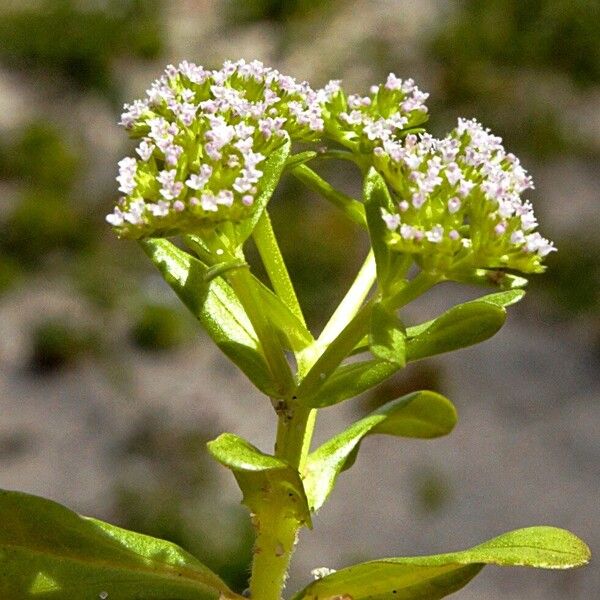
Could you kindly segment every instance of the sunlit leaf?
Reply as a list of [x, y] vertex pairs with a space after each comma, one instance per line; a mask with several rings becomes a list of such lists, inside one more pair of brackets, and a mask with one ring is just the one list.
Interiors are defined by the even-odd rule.
[[429, 391], [420, 391], [401, 397], [386, 404], [366, 417], [358, 421], [341, 433], [332, 438], [308, 456], [306, 467], [304, 484], [311, 509], [316, 510], [321, 506], [333, 488], [338, 475], [353, 464], [361, 442], [367, 435], [382, 434], [401, 437], [424, 438], [434, 438], [448, 434], [455, 426], [457, 417], [455, 408], [449, 400], [439, 394]]
[[406, 339], [405, 329], [402, 323], [395, 314], [380, 303], [374, 305], [371, 318], [371, 332], [369, 348], [374, 356], [395, 364], [401, 368], [405, 366], [406, 362]]
[[400, 365], [379, 358], [339, 366], [321, 387], [315, 395], [299, 400], [303, 406], [314, 408], [322, 408], [333, 405], [358, 395], [374, 387], [388, 378], [400, 369]]
[[265, 509], [272, 509], [274, 505], [290, 514], [299, 522], [311, 526], [310, 513], [303, 484], [298, 471], [281, 459], [265, 454], [245, 440], [231, 433], [226, 433], [208, 443], [208, 449], [216, 460], [232, 471], [243, 493], [244, 502], [253, 513], [261, 514]]
[[213, 573], [192, 556], [174, 544], [126, 530], [93, 519], [82, 517], [55, 502], [18, 492], [0, 491], [0, 597], [7, 600], [31, 600], [46, 598], [61, 600], [85, 600], [103, 598], [110, 600], [210, 600], [239, 598]]
[[315, 341], [314, 338], [304, 325], [275, 293], [256, 279], [257, 289], [261, 299], [264, 304], [264, 310], [268, 312], [270, 319], [275, 327], [284, 337], [288, 342], [290, 349], [297, 352], [302, 350]]
[[506, 317], [506, 311], [501, 307], [489, 302], [479, 301], [474, 301], [456, 306], [432, 321], [415, 327], [407, 327], [407, 360], [411, 361], [462, 348], [479, 343], [493, 336], [504, 324]]
[[336, 599], [369, 600], [439, 600], [462, 588], [487, 564], [503, 566], [523, 566], [552, 569], [565, 569], [585, 565], [590, 559], [589, 549], [579, 538], [567, 531], [551, 527], [531, 527], [510, 532], [465, 551], [438, 555], [407, 558], [395, 558], [381, 559], [345, 568], [312, 583], [294, 596], [292, 600], [331, 600]]
[[207, 281], [207, 268], [203, 263], [164, 239], [148, 239], [140, 242], [144, 250], [159, 270], [166, 281], [201, 324], [216, 344], [249, 378], [260, 390], [269, 395], [276, 394], [267, 365], [263, 357], [251, 323], [233, 291], [221, 276]]

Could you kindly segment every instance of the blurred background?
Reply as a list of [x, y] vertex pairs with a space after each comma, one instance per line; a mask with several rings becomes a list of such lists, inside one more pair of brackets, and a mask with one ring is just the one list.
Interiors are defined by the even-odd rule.
[[[475, 117], [499, 134], [533, 174], [538, 188], [531, 194], [545, 235], [556, 241], [559, 251], [548, 259], [548, 273], [533, 279], [525, 302], [511, 309], [508, 324], [494, 339], [476, 348], [415, 364], [373, 394], [321, 412], [317, 442], [391, 398], [415, 389], [430, 388], [448, 395], [458, 406], [460, 421], [453, 435], [435, 442], [372, 438], [315, 520], [315, 532], [303, 531], [288, 590], [308, 583], [312, 567], [338, 567], [369, 558], [449, 551], [471, 545], [510, 529], [537, 523], [571, 528], [600, 553], [600, 230], [599, 226], [600, 84], [600, 1], [594, 0], [94, 0], [0, 0], [0, 486], [49, 497], [87, 514], [179, 543], [215, 569], [239, 592], [246, 587], [252, 535], [233, 477], [208, 459], [204, 442], [230, 429], [270, 452], [275, 429], [269, 405], [218, 352], [156, 274], [135, 243], [117, 240], [103, 221], [116, 197], [116, 162], [133, 148], [117, 124], [122, 103], [139, 97], [167, 63], [188, 59], [215, 68], [226, 58], [257, 59], [318, 87], [331, 78], [342, 78], [349, 92], [365, 92], [392, 71], [430, 92], [431, 131], [443, 135], [459, 116]], [[293, 181], [285, 180], [272, 207], [273, 219], [311, 325], [321, 327], [364, 257], [365, 241], [360, 231]], [[490, 567], [456, 596], [468, 600], [588, 600], [600, 594], [600, 574], [595, 567], [569, 572], [509, 571]], [[406, 316], [408, 322], [422, 321], [475, 292], [446, 286], [417, 304]], [[322, 173], [351, 194], [360, 194], [357, 173], [338, 163]]]

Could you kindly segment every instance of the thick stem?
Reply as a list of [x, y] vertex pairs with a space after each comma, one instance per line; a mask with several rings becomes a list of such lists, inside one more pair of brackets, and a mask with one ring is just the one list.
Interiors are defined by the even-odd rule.
[[[291, 558], [297, 538], [298, 531], [302, 525], [289, 511], [289, 506], [274, 499], [272, 503], [266, 503], [254, 517], [254, 524], [257, 531], [250, 587], [251, 598], [255, 600], [280, 600]], [[293, 412], [281, 411], [279, 417], [275, 455], [285, 460], [293, 467], [301, 471], [308, 452], [314, 426], [316, 411], [297, 406]]]
[[286, 514], [286, 509], [276, 503], [272, 505], [266, 505], [261, 512], [253, 516], [254, 525], [257, 533], [254, 549], [254, 555], [250, 585], [250, 597], [254, 600], [281, 600], [281, 593], [284, 587], [290, 560], [296, 541], [297, 531], [297, 521]]

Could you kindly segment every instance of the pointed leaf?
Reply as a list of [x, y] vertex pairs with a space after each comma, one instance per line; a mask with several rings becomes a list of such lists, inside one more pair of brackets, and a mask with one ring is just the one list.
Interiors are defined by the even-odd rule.
[[277, 505], [287, 512], [299, 522], [311, 527], [310, 513], [303, 484], [298, 471], [279, 458], [265, 454], [245, 440], [231, 433], [226, 433], [208, 443], [208, 449], [216, 460], [232, 471], [243, 493], [243, 501], [253, 513], [260, 513], [265, 506]]
[[392, 558], [376, 560], [346, 568], [312, 583], [294, 596], [293, 600], [332, 600], [336, 598], [351, 598], [355, 600], [437, 600], [445, 597], [465, 586], [487, 563], [502, 566], [523, 566], [552, 569], [564, 569], [585, 565], [590, 557], [589, 549], [580, 539], [567, 531], [551, 527], [532, 527], [507, 533], [466, 551], [438, 555], [407, 558]]
[[504, 324], [506, 317], [506, 312], [503, 308], [487, 302], [475, 301], [456, 306], [432, 321], [406, 330], [409, 337], [407, 344], [407, 359], [411, 361], [462, 348], [479, 343], [493, 336]]
[[405, 340], [406, 336], [403, 325], [394, 312], [384, 307], [381, 303], [374, 304], [371, 320], [370, 350], [374, 356], [395, 364], [400, 368], [404, 367], [406, 363], [406, 344]]
[[58, 600], [86, 600], [106, 597], [111, 600], [163, 600], [167, 598], [182, 600], [210, 600], [239, 598], [213, 573], [192, 556], [174, 544], [119, 528], [97, 520], [83, 517], [52, 501], [18, 492], [0, 491], [0, 598], [22, 600], [48, 597]]
[[262, 354], [252, 326], [234, 292], [221, 277], [206, 281], [208, 270], [204, 264], [165, 239], [150, 239], [139, 242], [144, 250], [157, 267], [166, 281], [201, 324], [216, 344], [250, 379], [260, 390], [269, 395], [277, 394], [273, 388], [268, 368]]
[[276, 329], [281, 333], [288, 342], [290, 349], [296, 352], [301, 351], [315, 341], [310, 332], [298, 318], [292, 312], [280, 298], [270, 289], [263, 284], [259, 280], [255, 280], [261, 300], [264, 304], [264, 308]]
[[287, 139], [282, 146], [270, 154], [265, 163], [261, 163], [261, 169], [263, 173], [260, 184], [260, 191], [254, 202], [254, 211], [250, 217], [235, 226], [237, 233], [237, 241], [241, 245], [248, 239], [272, 196], [284, 170], [290, 151], [291, 143]]
[[300, 399], [300, 403], [304, 406], [314, 408], [324, 408], [354, 397], [376, 386], [394, 374], [400, 369], [399, 365], [380, 358], [339, 366], [320, 388], [315, 395]]
[[308, 456], [304, 483], [311, 510], [319, 509], [333, 488], [338, 475], [353, 464], [361, 442], [367, 435], [380, 434], [402, 437], [425, 438], [434, 438], [448, 434], [455, 426], [457, 418], [455, 408], [449, 400], [439, 394], [429, 391], [421, 391], [404, 396], [388, 403], [331, 439]]

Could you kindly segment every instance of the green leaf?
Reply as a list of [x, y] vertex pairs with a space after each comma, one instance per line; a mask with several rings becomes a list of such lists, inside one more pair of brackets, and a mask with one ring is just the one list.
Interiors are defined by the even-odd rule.
[[462, 588], [487, 564], [503, 566], [524, 566], [551, 569], [565, 569], [584, 565], [589, 561], [590, 551], [582, 541], [570, 532], [552, 527], [531, 527], [507, 533], [466, 551], [430, 556], [380, 559], [346, 568], [312, 583], [294, 596], [292, 600], [331, 600], [335, 598], [351, 598], [355, 600], [438, 600]]
[[404, 367], [406, 363], [406, 339], [405, 328], [394, 312], [384, 307], [380, 302], [374, 305], [371, 318], [370, 350], [374, 356], [395, 364], [400, 368]]
[[497, 306], [504, 307], [510, 306], [520, 301], [526, 294], [525, 290], [519, 289], [514, 289], [491, 294], [478, 298], [473, 302], [486, 302]]
[[354, 463], [361, 442], [366, 436], [377, 434], [417, 438], [436, 438], [447, 434], [454, 428], [457, 419], [456, 410], [451, 402], [439, 394], [429, 391], [420, 391], [401, 397], [386, 404], [366, 417], [358, 421], [341, 433], [332, 438], [308, 456], [304, 483], [311, 510], [319, 509], [333, 488], [338, 475]]
[[284, 169], [290, 152], [291, 142], [287, 139], [286, 142], [279, 148], [271, 153], [265, 162], [261, 167], [263, 174], [260, 185], [261, 187], [259, 193], [254, 202], [254, 209], [252, 215], [248, 218], [235, 226], [237, 233], [237, 242], [241, 245], [248, 239], [272, 196], [278, 184]]
[[407, 360], [411, 361], [462, 348], [479, 343], [493, 336], [504, 324], [506, 317], [506, 311], [501, 307], [491, 303], [482, 301], [475, 301], [456, 306], [432, 321], [415, 327], [407, 327]]
[[164, 239], [148, 239], [140, 242], [143, 249], [157, 267], [166, 281], [201, 324], [216, 344], [249, 378], [260, 390], [269, 395], [276, 395], [268, 369], [252, 326], [234, 292], [222, 278], [218, 278], [206, 281], [209, 270], [203, 263]]
[[314, 396], [303, 397], [298, 401], [304, 406], [314, 408], [324, 408], [354, 397], [376, 386], [399, 370], [399, 365], [379, 358], [340, 366], [334, 372], [320, 388]]
[[18, 600], [49, 598], [57, 600], [87, 600], [105, 597], [110, 600], [210, 600], [239, 598], [212, 572], [192, 556], [174, 544], [126, 530], [92, 519], [83, 517], [52, 501], [18, 492], [0, 491], [0, 598]]
[[384, 292], [388, 290], [397, 273], [402, 271], [401, 266], [406, 259], [403, 255], [390, 250], [386, 241], [389, 231], [382, 217], [382, 210], [393, 212], [393, 203], [387, 186], [383, 178], [375, 169], [371, 168], [365, 180], [364, 191], [364, 203], [369, 234], [376, 261], [378, 281], [381, 288]]
[[292, 312], [286, 305], [273, 291], [256, 279], [255, 281], [261, 300], [264, 304], [264, 308], [273, 324], [288, 342], [290, 349], [296, 352], [301, 351], [314, 342], [314, 338], [310, 332], [298, 318]]
[[245, 440], [231, 433], [226, 433], [208, 443], [208, 449], [216, 460], [232, 471], [243, 493], [243, 501], [253, 513], [259, 514], [266, 508], [272, 509], [274, 504], [284, 510], [299, 522], [311, 527], [311, 519], [304, 487], [298, 471], [280, 458], [265, 454]]

